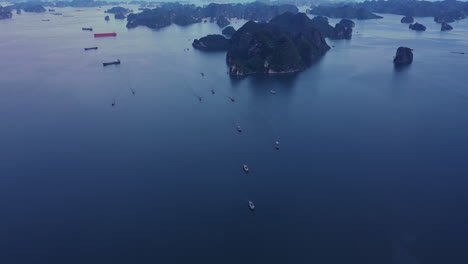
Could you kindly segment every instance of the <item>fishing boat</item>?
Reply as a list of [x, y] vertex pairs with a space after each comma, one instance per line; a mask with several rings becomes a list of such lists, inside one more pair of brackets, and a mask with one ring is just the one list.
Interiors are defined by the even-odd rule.
[[250, 210], [253, 211], [255, 210], [255, 206], [253, 202], [251, 201], [249, 201], [248, 204]]
[[116, 103], [115, 100], [114, 100], [111, 105], [111, 106], [115, 106]]
[[463, 55], [466, 53], [462, 52], [451, 52], [452, 54], [456, 54]]
[[202, 71], [201, 74], [202, 77], [205, 76], [205, 75]]
[[93, 28], [82, 28], [83, 31], [93, 31]]
[[248, 166], [244, 164], [243, 167], [244, 172], [248, 173], [249, 171], [249, 167]]
[[238, 125], [236, 129], [237, 129], [238, 132], [242, 132], [242, 130], [240, 126]]
[[214, 96], [215, 92], [212, 88], [211, 92]]
[[229, 97], [229, 99], [232, 101], [230, 102], [235, 102], [235, 99], [233, 97]]
[[114, 32], [110, 33], [98, 33], [94, 34], [94, 37], [103, 37], [114, 36], [118, 35]]
[[278, 151], [280, 149], [280, 145], [279, 141], [275, 141], [275, 147]]
[[201, 96], [197, 96], [198, 99], [201, 103], [202, 101], [202, 97]]
[[118, 60], [111, 62], [105, 62], [104, 61], [103, 66], [116, 65], [120, 64], [120, 60], [118, 58]]
[[99, 48], [97, 47], [90, 47], [88, 48], [84, 48], [85, 51], [92, 50], [96, 50]]
[[270, 90], [271, 95], [272, 94], [276, 94], [276, 91], [272, 89], [273, 90]]

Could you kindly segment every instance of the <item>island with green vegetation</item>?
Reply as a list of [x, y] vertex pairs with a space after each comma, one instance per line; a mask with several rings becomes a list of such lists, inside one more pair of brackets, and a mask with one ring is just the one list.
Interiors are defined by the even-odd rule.
[[20, 2], [22, 3], [17, 3], [11, 6], [7, 6], [10, 10], [14, 9], [21, 10], [21, 9], [25, 11], [26, 12], [37, 13], [41, 13], [46, 12], [46, 9], [40, 4], [35, 3], [31, 2]]
[[171, 25], [173, 23], [179, 25], [187, 25], [200, 22], [205, 18], [224, 18], [228, 21], [222, 19], [220, 26], [225, 27], [229, 21], [226, 19], [234, 18], [258, 21], [267, 21], [280, 14], [287, 12], [298, 13], [297, 7], [293, 5], [270, 5], [258, 2], [246, 4], [218, 4], [212, 3], [203, 7], [188, 4], [172, 3], [163, 3], [160, 7], [153, 9], [144, 9], [141, 13], [135, 14], [130, 14], [127, 18], [127, 28], [133, 28], [139, 26], [146, 26], [152, 28], [160, 28]]
[[130, 9], [118, 6], [117, 7], [113, 7], [105, 11], [105, 13], [118, 14], [126, 14], [131, 12], [131, 10]]
[[379, 19], [384, 18], [377, 15], [364, 8], [355, 8], [349, 5], [336, 7], [328, 6], [322, 6], [314, 7], [307, 12], [314, 15], [326, 16], [332, 18], [339, 18], [356, 19], [360, 20], [373, 19]]
[[280, 74], [298, 72], [305, 69], [330, 49], [321, 31], [314, 26], [311, 19], [304, 13], [291, 13], [287, 12], [271, 19], [269, 23], [259, 23], [252, 21], [247, 22], [232, 35], [231, 39], [227, 39], [221, 35], [210, 35], [193, 42], [193, 47], [199, 49], [207, 51], [222, 50], [227, 50], [226, 60], [229, 70], [230, 75], [239, 76], [253, 74]]
[[236, 33], [236, 30], [231, 26], [229, 26], [227, 27], [222, 30], [222, 34], [226, 36], [230, 37]]
[[371, 12], [395, 14], [404, 16], [423, 17], [434, 17], [436, 22], [441, 23], [445, 22], [448, 23], [453, 22], [456, 20], [464, 19], [468, 14], [468, 2], [452, 0], [438, 1], [429, 1], [407, 0], [388, 0], [384, 1], [366, 1], [358, 3], [354, 3], [352, 6], [356, 8], [364, 8], [370, 10]]

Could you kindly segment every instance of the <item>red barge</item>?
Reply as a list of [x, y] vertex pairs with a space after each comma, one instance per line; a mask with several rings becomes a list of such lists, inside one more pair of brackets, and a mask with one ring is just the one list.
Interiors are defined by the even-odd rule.
[[94, 34], [94, 37], [105, 37], [110, 36], [114, 36], [118, 35], [114, 32], [115, 33], [100, 33]]

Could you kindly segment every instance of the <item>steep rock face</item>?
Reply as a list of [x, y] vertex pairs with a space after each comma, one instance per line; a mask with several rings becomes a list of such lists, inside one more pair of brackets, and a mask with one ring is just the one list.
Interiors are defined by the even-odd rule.
[[12, 17], [12, 14], [10, 10], [1, 6], [0, 7], [0, 19], [7, 19]]
[[224, 17], [218, 17], [217, 20], [216, 24], [217, 22], [217, 25], [221, 28], [223, 28], [230, 24], [230, 21], [228, 20]]
[[222, 30], [222, 34], [230, 37], [236, 33], [236, 31], [232, 26], [228, 26], [230, 27], [227, 27]]
[[416, 31], [425, 31], [426, 29], [427, 28], [423, 25], [416, 22], [417, 23], [411, 24], [410, 23], [409, 28]]
[[351, 39], [352, 37], [352, 27], [347, 27], [345, 23], [340, 23], [342, 22], [338, 23], [337, 23], [334, 30], [335, 34], [335, 39]]
[[324, 36], [331, 39], [352, 39], [352, 27], [354, 27], [354, 22], [350, 20], [346, 19], [341, 20], [335, 27], [329, 25], [328, 18], [321, 16], [316, 16], [311, 21], [312, 26], [316, 28], [321, 31]]
[[342, 19], [339, 23], [346, 27], [353, 28], [355, 27], [355, 25], [354, 21], [353, 21], [349, 19]]
[[156, 28], [154, 29], [160, 28], [171, 25], [171, 16], [168, 10], [160, 8], [149, 10], [145, 10], [138, 14], [129, 14], [127, 18], [127, 28], [133, 28], [139, 25], [144, 25], [150, 28]]
[[301, 13], [295, 15], [286, 13], [272, 19], [269, 23], [257, 23], [250, 21], [240, 28], [231, 38], [230, 45], [226, 59], [229, 69], [230, 75], [265, 74], [289, 73], [303, 70], [311, 64], [317, 58], [326, 53], [330, 48], [327, 44], [321, 32], [311, 25], [311, 21], [305, 14]]
[[228, 49], [230, 44], [228, 39], [221, 35], [209, 35], [199, 39], [195, 39], [192, 44], [193, 47], [197, 49], [208, 51], [224, 51]]
[[449, 31], [453, 29], [453, 27], [447, 23], [443, 22], [441, 25], [441, 31]]
[[399, 47], [397, 51], [396, 55], [394, 58], [394, 64], [398, 66], [411, 64], [413, 61], [413, 54], [412, 49], [411, 49], [407, 47]]
[[117, 13], [114, 15], [115, 19], [124, 19], [127, 17], [122, 13]]
[[373, 19], [379, 19], [384, 18], [372, 13], [364, 8], [355, 8], [349, 5], [345, 6], [339, 7], [319, 6], [314, 8], [308, 12], [311, 14], [329, 17], [332, 18], [339, 18], [356, 19], [360, 20]]
[[414, 23], [414, 18], [411, 16], [406, 16], [401, 19], [401, 23], [411, 24]]

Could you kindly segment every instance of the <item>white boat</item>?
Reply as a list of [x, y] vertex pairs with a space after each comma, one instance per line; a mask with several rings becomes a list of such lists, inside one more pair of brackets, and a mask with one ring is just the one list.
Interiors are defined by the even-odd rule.
[[255, 206], [253, 202], [251, 201], [249, 201], [248, 204], [250, 210], [253, 211], [255, 210]]
[[272, 89], [273, 90], [270, 90], [271, 95], [272, 94], [276, 94], [276, 91]]
[[244, 164], [243, 166], [243, 170], [247, 173], [249, 172], [249, 167], [248, 166]]

